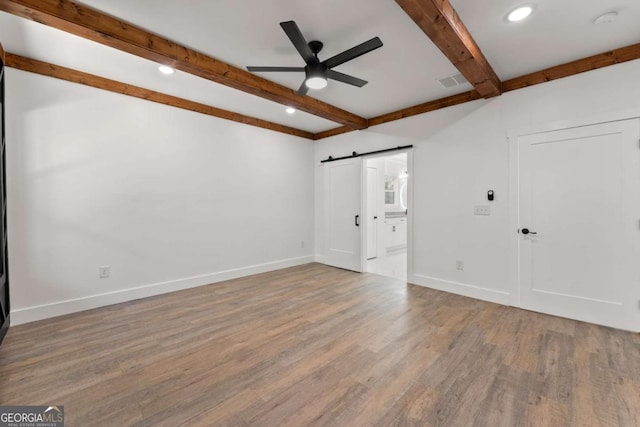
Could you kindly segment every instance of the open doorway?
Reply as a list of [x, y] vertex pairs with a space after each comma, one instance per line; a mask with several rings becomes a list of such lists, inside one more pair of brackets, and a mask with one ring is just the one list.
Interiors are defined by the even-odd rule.
[[363, 253], [364, 261], [364, 271], [396, 278], [405, 281], [407, 280], [407, 249], [408, 235], [407, 231], [408, 193], [408, 155], [405, 151], [397, 154], [366, 158], [364, 163], [366, 179], [364, 189], [365, 230]]

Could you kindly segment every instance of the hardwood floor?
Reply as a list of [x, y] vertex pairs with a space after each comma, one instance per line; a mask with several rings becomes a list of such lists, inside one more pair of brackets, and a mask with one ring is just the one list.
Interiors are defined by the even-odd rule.
[[11, 328], [0, 350], [0, 404], [64, 404], [67, 426], [188, 426], [246, 425], [263, 426], [370, 426], [405, 425], [428, 426], [592, 426], [640, 426], [640, 335], [502, 306], [423, 288], [373, 274], [357, 274], [317, 264], [311, 264], [84, 312]]

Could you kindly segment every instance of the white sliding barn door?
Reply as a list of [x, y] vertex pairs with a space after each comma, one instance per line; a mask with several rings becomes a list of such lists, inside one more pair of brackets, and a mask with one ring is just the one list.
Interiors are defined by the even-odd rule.
[[523, 308], [628, 330], [640, 331], [640, 146], [640, 124], [637, 119], [581, 127], [518, 137], [519, 213], [519, 266], [520, 304]]
[[361, 213], [362, 169], [362, 158], [355, 158], [324, 163], [324, 199], [325, 263], [337, 267], [362, 272], [361, 247], [361, 229], [360, 224], [363, 220]]

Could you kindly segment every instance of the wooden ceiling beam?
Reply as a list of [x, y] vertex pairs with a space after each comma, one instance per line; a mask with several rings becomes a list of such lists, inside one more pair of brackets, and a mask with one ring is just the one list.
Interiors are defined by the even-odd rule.
[[[395, 0], [403, 8], [474, 86], [476, 90], [420, 104], [378, 116], [368, 120], [354, 115], [355, 119], [343, 126], [313, 134], [308, 132], [160, 93], [45, 63], [9, 54], [14, 67], [152, 101], [305, 138], [317, 140], [475, 100], [624, 62], [640, 59], [640, 43], [616, 49], [500, 82], [448, 0]], [[67, 0], [0, 0], [0, 10], [42, 23], [154, 61], [167, 64], [182, 70], [224, 84], [219, 79], [232, 78], [228, 86], [251, 93], [260, 91], [254, 84], [257, 80], [275, 92], [283, 89], [295, 98], [314, 103], [324, 103], [309, 97], [300, 97], [294, 91], [179, 45], [86, 7]], [[297, 103], [281, 102], [302, 110], [341, 123], [345, 122], [312, 111]], [[474, 78], [464, 72], [467, 68], [481, 78]], [[117, 91], [101, 86], [112, 86], [121, 85]], [[60, 75], [72, 76], [69, 72], [76, 73], [73, 80]], [[254, 94], [279, 102], [261, 93]]]
[[[483, 97], [475, 90], [462, 93], [416, 105], [374, 117], [369, 120], [370, 127], [397, 120], [453, 106], [480, 99]], [[354, 129], [343, 126], [316, 133], [313, 138], [317, 140], [353, 131]]]
[[640, 43], [639, 43], [595, 55], [552, 67], [507, 80], [503, 84], [503, 91], [507, 92], [570, 76], [589, 71], [625, 62], [640, 59]]
[[[503, 93], [539, 84], [593, 70], [634, 60], [640, 60], [640, 43], [638, 43], [570, 62], [545, 69], [507, 80], [502, 83]], [[369, 125], [374, 126], [396, 120], [480, 99], [482, 98], [476, 90], [428, 102], [375, 117], [369, 119]], [[314, 139], [317, 140], [353, 131], [354, 130], [343, 126], [314, 134]]]
[[211, 106], [143, 88], [112, 80], [75, 70], [53, 64], [13, 54], [6, 53], [6, 66], [17, 69], [63, 80], [137, 98], [195, 112], [241, 123], [308, 139], [314, 139], [313, 133], [237, 113]]
[[502, 93], [501, 81], [487, 60], [453, 7], [448, 0], [395, 0], [400, 6], [424, 32], [469, 82], [473, 85], [475, 89], [482, 97], [487, 98], [498, 96]]
[[367, 119], [308, 96], [300, 96], [293, 90], [216, 59], [96, 10], [69, 0], [0, 0], [0, 10], [53, 27], [158, 63], [169, 65], [179, 70], [285, 105], [294, 107], [299, 110], [357, 129], [363, 129], [368, 126]]
[[476, 100], [484, 98], [475, 90], [466, 92], [427, 102], [398, 110], [393, 112], [380, 115], [369, 120], [371, 126], [379, 125], [385, 123], [425, 113], [430, 112]]
[[314, 140], [318, 140], [350, 132], [356, 130], [347, 126], [341, 126], [336, 128], [325, 130], [327, 131], [322, 131], [315, 134], [314, 135]]

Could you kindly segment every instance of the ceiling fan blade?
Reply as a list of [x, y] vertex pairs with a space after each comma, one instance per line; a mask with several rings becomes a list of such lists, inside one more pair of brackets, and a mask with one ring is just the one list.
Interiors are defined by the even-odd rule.
[[303, 67], [288, 67], [268, 66], [247, 66], [247, 70], [253, 72], [296, 72], [303, 71], [306, 69]]
[[327, 76], [331, 79], [359, 87], [365, 86], [368, 82], [364, 80], [345, 74], [332, 70], [328, 70]]
[[315, 57], [296, 23], [293, 21], [287, 21], [285, 22], [281, 22], [280, 25], [283, 29], [299, 53], [307, 64], [311, 61], [315, 61]]
[[322, 62], [324, 64], [329, 68], [332, 68], [345, 62], [349, 61], [367, 53], [380, 47], [384, 45], [383, 44], [379, 37], [375, 37], [359, 45], [347, 50], [328, 59]]
[[306, 78], [302, 83], [297, 92], [298, 95], [306, 95], [309, 89], [306, 85]]

